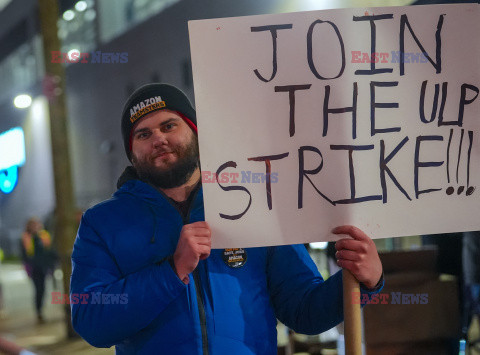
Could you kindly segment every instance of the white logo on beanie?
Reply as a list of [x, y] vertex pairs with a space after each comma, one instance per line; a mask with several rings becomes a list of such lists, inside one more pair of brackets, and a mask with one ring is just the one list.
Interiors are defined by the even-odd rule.
[[130, 121], [133, 123], [140, 117], [147, 113], [160, 108], [165, 107], [165, 103], [160, 96], [155, 96], [144, 100], [139, 103], [131, 108], [130, 109]]

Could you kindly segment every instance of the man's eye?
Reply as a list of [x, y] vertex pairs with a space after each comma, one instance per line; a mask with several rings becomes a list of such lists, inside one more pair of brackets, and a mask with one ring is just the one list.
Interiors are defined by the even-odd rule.
[[148, 137], [148, 133], [146, 132], [141, 132], [143, 133], [139, 133], [137, 136], [137, 139], [144, 139]]
[[172, 123], [169, 123], [164, 126], [165, 130], [170, 130], [174, 128], [172, 127], [176, 126]]

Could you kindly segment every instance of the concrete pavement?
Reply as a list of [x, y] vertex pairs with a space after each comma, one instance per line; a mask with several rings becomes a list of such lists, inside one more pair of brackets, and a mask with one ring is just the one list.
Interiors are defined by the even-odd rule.
[[43, 325], [37, 323], [34, 305], [34, 291], [33, 284], [26, 274], [21, 264], [1, 264], [0, 269], [0, 281], [3, 293], [4, 307], [0, 314], [0, 336], [38, 354], [115, 354], [114, 348], [106, 349], [100, 349], [92, 347], [82, 339], [66, 339], [66, 332], [63, 319], [63, 305], [52, 303], [51, 291], [62, 292], [61, 272], [56, 274], [56, 289], [53, 288], [53, 278], [47, 278], [44, 305], [44, 316], [46, 321]]

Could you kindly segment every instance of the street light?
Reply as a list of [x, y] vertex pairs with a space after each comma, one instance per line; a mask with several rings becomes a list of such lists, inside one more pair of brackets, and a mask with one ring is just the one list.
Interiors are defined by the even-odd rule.
[[70, 62], [77, 63], [80, 59], [80, 54], [81, 54], [79, 49], [74, 48], [70, 50], [69, 50], [67, 54], [68, 58]]
[[75, 5], [75, 9], [80, 12], [82, 12], [86, 10], [88, 6], [88, 4], [84, 1], [78, 1]]
[[75, 14], [72, 10], [68, 10], [63, 13], [63, 19], [66, 21], [70, 21], [74, 19], [75, 15]]
[[311, 249], [318, 250], [323, 250], [327, 248], [327, 242], [315, 242], [313, 243], [309, 243]]
[[14, 102], [15, 107], [20, 108], [27, 108], [31, 106], [32, 100], [31, 96], [26, 94], [22, 94], [17, 96], [16, 96], [13, 102]]

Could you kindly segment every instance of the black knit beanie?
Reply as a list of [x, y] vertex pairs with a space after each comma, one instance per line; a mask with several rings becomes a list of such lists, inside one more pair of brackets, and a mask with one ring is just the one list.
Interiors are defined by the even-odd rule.
[[144, 116], [152, 112], [162, 109], [169, 109], [178, 113], [192, 129], [197, 134], [196, 112], [185, 94], [180, 90], [172, 85], [160, 83], [151, 83], [143, 86], [137, 89], [127, 100], [124, 106], [122, 114], [121, 128], [126, 155], [131, 160], [131, 136], [133, 128]]

